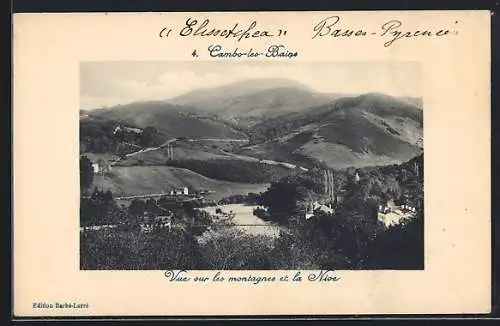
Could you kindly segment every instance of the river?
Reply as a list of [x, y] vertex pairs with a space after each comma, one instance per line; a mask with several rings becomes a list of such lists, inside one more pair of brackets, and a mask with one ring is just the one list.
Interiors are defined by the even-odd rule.
[[[208, 213], [213, 217], [213, 221], [217, 224], [217, 221], [224, 220], [225, 218], [224, 214], [235, 214], [231, 221], [236, 226], [231, 226], [251, 235], [263, 235], [271, 237], [278, 237], [282, 228], [265, 221], [254, 215], [253, 214], [253, 210], [259, 206], [255, 205], [239, 204], [229, 204], [220, 206], [198, 208]], [[96, 226], [80, 227], [81, 231], [85, 231], [107, 229], [116, 228], [118, 225], [98, 225]], [[221, 209], [222, 214], [216, 212], [217, 209]]]
[[[200, 208], [213, 216], [221, 216], [225, 213], [226, 214], [235, 213], [231, 223], [236, 224], [236, 227], [244, 231], [249, 234], [256, 235], [266, 235], [275, 237], [279, 235], [280, 228], [253, 215], [253, 210], [259, 206], [255, 205], [237, 204], [229, 204], [220, 206]], [[217, 214], [216, 210], [220, 208], [223, 214]]]

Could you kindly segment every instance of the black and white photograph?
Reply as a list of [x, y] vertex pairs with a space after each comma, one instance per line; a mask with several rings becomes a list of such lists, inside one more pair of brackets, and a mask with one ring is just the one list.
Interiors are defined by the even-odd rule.
[[193, 62], [102, 61], [80, 63], [79, 151], [80, 193], [79, 270], [424, 270], [424, 193], [422, 64], [412, 61], [232, 62], [201, 61]]

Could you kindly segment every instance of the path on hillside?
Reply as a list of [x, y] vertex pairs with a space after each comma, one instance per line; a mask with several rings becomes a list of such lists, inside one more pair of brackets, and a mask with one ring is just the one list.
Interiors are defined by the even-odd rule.
[[[156, 150], [164, 148], [173, 143], [174, 143], [180, 139], [175, 138], [167, 141], [161, 145], [156, 147], [152, 147], [142, 148], [140, 150], [124, 155], [127, 157], [132, 157], [138, 154], [145, 153]], [[192, 142], [210, 141], [229, 142], [248, 142], [248, 140], [246, 139], [216, 139], [208, 138], [204, 139], [203, 138], [199, 139], [187, 139], [187, 141]], [[115, 163], [119, 161], [119, 160], [115, 161], [113, 162]]]
[[[142, 148], [140, 150], [127, 154], [125, 154], [125, 157], [129, 158], [139, 154], [145, 153], [156, 150], [164, 148], [170, 144], [178, 140], [176, 139], [172, 139], [167, 141], [161, 145], [156, 147], [152, 147]], [[121, 160], [121, 158], [119, 158], [111, 162], [111, 165], [115, 165], [115, 164], [120, 162]], [[129, 144], [135, 146], [140, 147], [140, 146], [132, 144]]]
[[[127, 200], [143, 198], [152, 198], [159, 197], [170, 196], [174, 197], [176, 195], [171, 195], [167, 193], [161, 193], [157, 194], [136, 195], [117, 197], [115, 197], [115, 200]], [[203, 199], [204, 197], [202, 196], [198, 196], [200, 197], [193, 197], [181, 200], [181, 202], [186, 202]]]
[[201, 138], [199, 139], [188, 139], [188, 141], [192, 142], [207, 141], [211, 141], [228, 142], [240, 142], [247, 143], [250, 141], [247, 139], [227, 139], [209, 138]]
[[[132, 157], [136, 155], [145, 153], [164, 148], [173, 143], [179, 140], [178, 138], [174, 138], [167, 141], [161, 145], [156, 147], [152, 147], [142, 148], [140, 150], [124, 155], [128, 158]], [[290, 163], [271, 160], [264, 160], [256, 158], [261, 163], [271, 165], [277, 165], [282, 166], [286, 168], [293, 169], [298, 168], [304, 171], [308, 171], [308, 169], [298, 165]], [[227, 142], [248, 142], [248, 139], [233, 139], [229, 138], [225, 139], [205, 138], [201, 138], [197, 139], [187, 139], [187, 141], [192, 142], [212, 141]], [[121, 161], [121, 158], [111, 162], [111, 165], [115, 165], [117, 163]]]

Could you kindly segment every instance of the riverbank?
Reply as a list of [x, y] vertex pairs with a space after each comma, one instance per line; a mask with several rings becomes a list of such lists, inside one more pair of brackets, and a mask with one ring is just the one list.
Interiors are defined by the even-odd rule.
[[[199, 208], [199, 209], [208, 213], [216, 224], [219, 220], [226, 220], [234, 224], [234, 227], [239, 229], [248, 234], [255, 235], [262, 235], [276, 237], [279, 235], [281, 228], [263, 220], [253, 214], [254, 209], [260, 207], [259, 205], [237, 204], [227, 204], [218, 206]], [[229, 221], [228, 216], [232, 216]]]

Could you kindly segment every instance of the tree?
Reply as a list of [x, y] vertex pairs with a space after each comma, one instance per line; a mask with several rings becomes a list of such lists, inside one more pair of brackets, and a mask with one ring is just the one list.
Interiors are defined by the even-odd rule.
[[243, 231], [233, 227], [223, 227], [215, 231], [214, 230], [206, 232], [202, 237], [201, 241], [201, 256], [203, 266], [199, 266], [204, 269], [219, 270], [236, 269], [243, 270], [247, 269], [268, 270], [271, 266], [270, 255], [272, 244], [272, 239], [263, 235], [251, 235], [247, 234]]
[[144, 213], [146, 209], [146, 206], [144, 202], [140, 200], [136, 199], [134, 199], [129, 206], [128, 210], [129, 210], [130, 215], [135, 216], [143, 216]]
[[286, 224], [288, 219], [298, 212], [298, 208], [297, 201], [301, 198], [298, 187], [295, 183], [283, 182], [276, 182], [271, 184], [271, 185], [267, 191], [262, 194], [262, 205], [267, 208], [268, 212], [272, 219]]
[[115, 224], [121, 220], [123, 212], [114, 199], [111, 191], [102, 191], [96, 188], [95, 187], [90, 197], [80, 199], [80, 221], [81, 225], [92, 225]]
[[147, 126], [143, 131], [140, 136], [140, 140], [139, 141], [142, 146], [149, 146], [154, 144], [155, 136], [157, 132], [155, 128], [150, 126]]
[[82, 194], [88, 190], [92, 184], [94, 171], [93, 172], [92, 162], [84, 155], [80, 157], [80, 186], [81, 192]]
[[395, 226], [391, 227], [374, 238], [370, 244], [369, 251], [369, 257], [370, 269], [400, 269], [404, 270], [415, 269], [424, 269], [424, 225], [423, 214], [417, 211], [417, 216], [411, 220], [405, 221]]

